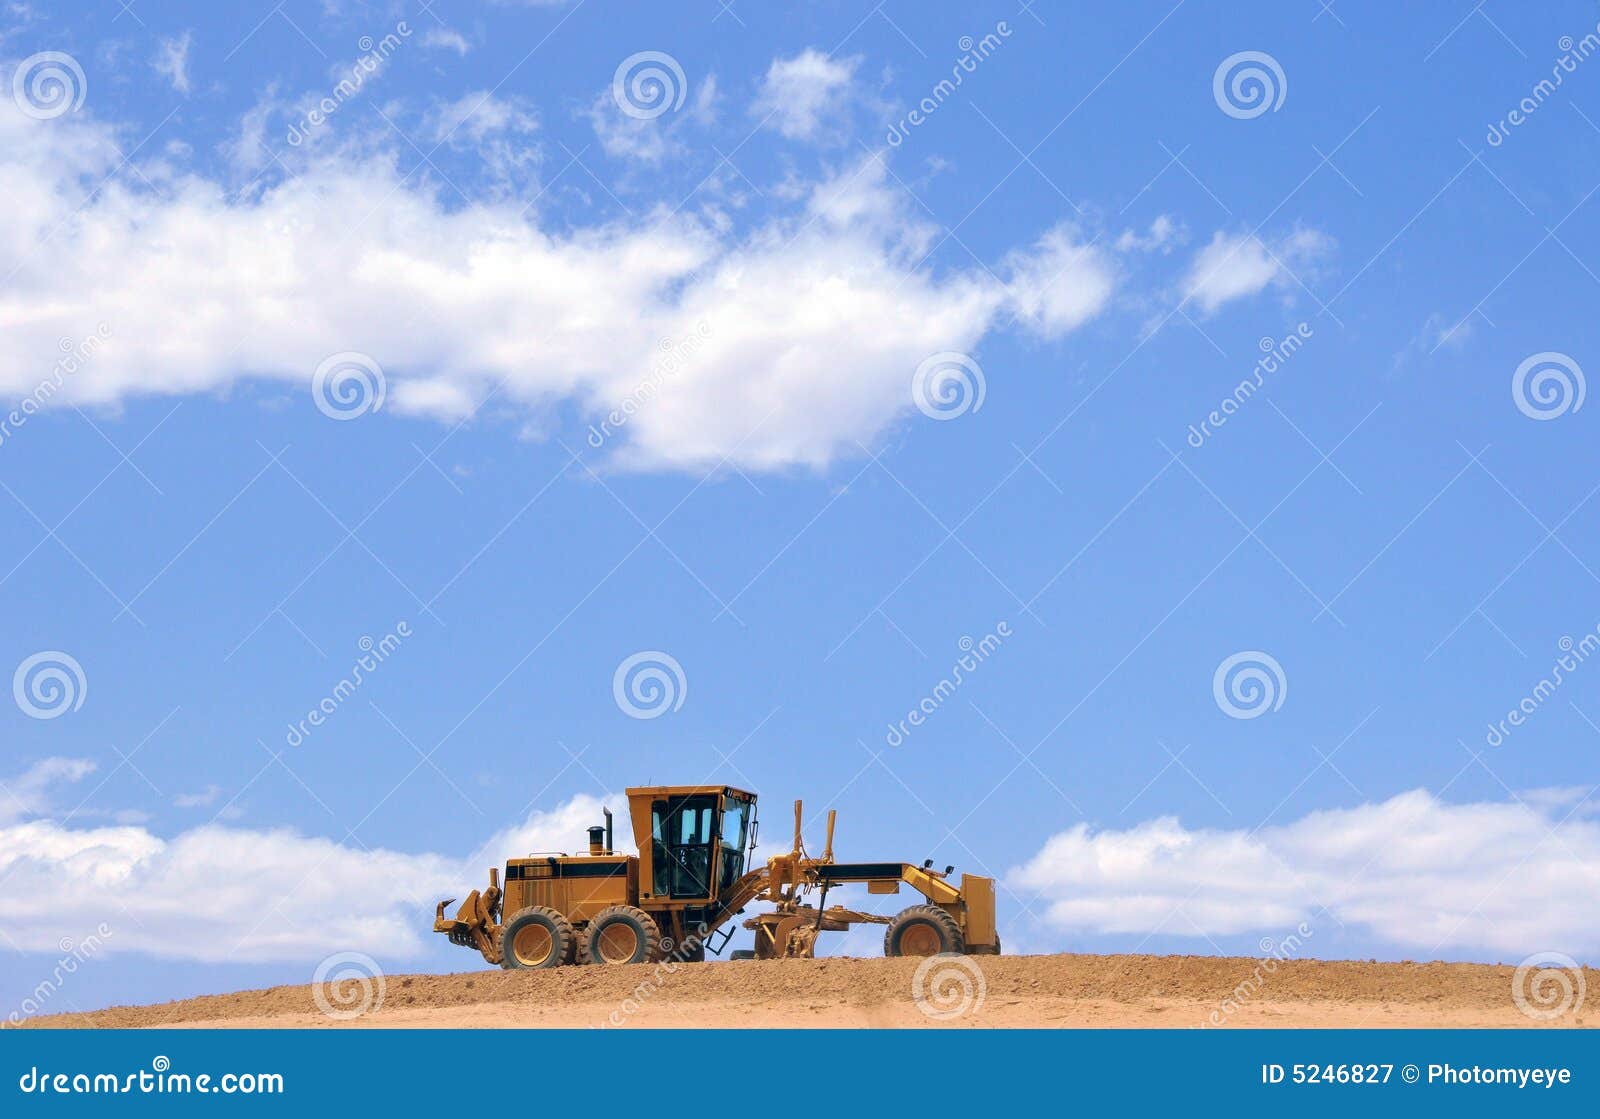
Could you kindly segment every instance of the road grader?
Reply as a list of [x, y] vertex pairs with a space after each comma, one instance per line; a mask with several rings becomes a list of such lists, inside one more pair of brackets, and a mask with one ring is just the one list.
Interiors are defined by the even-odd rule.
[[[731, 953], [733, 960], [814, 957], [818, 934], [866, 923], [885, 925], [885, 956], [928, 956], [946, 953], [999, 954], [993, 878], [963, 873], [959, 888], [948, 879], [954, 868], [902, 862], [845, 863], [832, 856], [836, 813], [828, 812], [825, 848], [820, 856], [809, 855], [801, 838], [802, 804], [795, 801], [792, 848], [755, 866], [758, 831], [755, 793], [727, 786], [637, 786], [626, 791], [637, 856], [615, 851], [612, 812], [604, 808], [604, 823], [588, 828], [588, 853], [536, 852], [506, 861], [502, 886], [499, 868], [490, 868], [488, 888], [468, 894], [452, 919], [444, 915], [454, 898], [438, 903], [434, 929], [459, 945], [477, 949], [489, 963], [512, 969], [648, 963], [670, 958], [683, 962], [704, 962], [708, 950], [719, 956], [735, 933], [729, 923], [754, 903], [773, 907], [742, 922], [755, 936], [754, 948]], [[871, 894], [894, 894], [907, 884], [924, 899], [891, 918], [826, 903], [830, 888], [863, 883]]]

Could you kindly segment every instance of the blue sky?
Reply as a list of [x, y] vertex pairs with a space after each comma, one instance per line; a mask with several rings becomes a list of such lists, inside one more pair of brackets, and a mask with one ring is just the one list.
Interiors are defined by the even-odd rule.
[[[1600, 83], [1595, 5], [1126, 4], [1115, 10], [1037, 5], [718, 5], [286, 3], [273, 11], [134, 4], [8, 6], [1, 28], [0, 388], [16, 410], [0, 433], [0, 656], [18, 694], [0, 711], [6, 1009], [94, 935], [93, 963], [50, 993], [52, 1011], [305, 979], [330, 952], [362, 950], [393, 972], [474, 965], [427, 932], [433, 898], [479, 884], [485, 866], [527, 846], [568, 846], [625, 784], [725, 780], [762, 793], [771, 852], [791, 798], [839, 809], [841, 853], [950, 863], [999, 878], [1007, 949], [1253, 953], [1304, 924], [1313, 956], [1519, 960], [1540, 951], [1596, 958], [1600, 668], [1583, 663], [1600, 620], [1593, 415], [1583, 374], [1599, 365]], [[671, 703], [638, 719], [615, 697], [617, 668], [640, 652], [665, 669]], [[395, 640], [320, 727], [291, 732], [386, 634]], [[868, 934], [835, 947], [875, 955]]]

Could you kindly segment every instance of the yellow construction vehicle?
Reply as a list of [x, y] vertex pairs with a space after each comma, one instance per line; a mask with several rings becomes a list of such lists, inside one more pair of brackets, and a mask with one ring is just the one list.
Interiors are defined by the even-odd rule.
[[[733, 959], [813, 957], [817, 935], [862, 923], [886, 924], [884, 951], [887, 956], [926, 956], [944, 953], [999, 954], [993, 878], [963, 874], [959, 889], [948, 880], [952, 870], [901, 862], [843, 863], [833, 859], [834, 812], [829, 811], [825, 851], [815, 858], [806, 852], [801, 835], [802, 805], [796, 800], [792, 849], [753, 868], [758, 832], [755, 793], [727, 786], [652, 786], [626, 789], [637, 856], [615, 852], [612, 813], [604, 809], [605, 823], [588, 829], [588, 853], [538, 852], [506, 861], [503, 885], [498, 868], [490, 868], [488, 888], [470, 892], [452, 919], [444, 915], [453, 898], [438, 904], [434, 929], [457, 944], [478, 949], [487, 961], [509, 969], [554, 967], [573, 963], [626, 964], [672, 959], [702, 963], [718, 929], [756, 902], [774, 907], [743, 922], [755, 935], [755, 948], [733, 953]], [[864, 883], [872, 894], [897, 894], [903, 882], [925, 899], [891, 918], [825, 904], [830, 887]], [[712, 952], [719, 954], [733, 934], [729, 928]], [[803, 903], [812, 891], [821, 891], [816, 906]]]

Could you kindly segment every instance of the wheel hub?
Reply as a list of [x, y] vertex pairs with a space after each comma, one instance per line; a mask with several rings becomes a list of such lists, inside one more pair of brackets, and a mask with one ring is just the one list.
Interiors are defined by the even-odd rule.
[[515, 934], [512, 947], [513, 953], [519, 963], [526, 967], [541, 967], [548, 961], [554, 948], [554, 938], [549, 929], [540, 924], [532, 923], [521, 927]]
[[938, 954], [942, 947], [942, 939], [936, 930], [926, 924], [914, 924], [906, 927], [900, 936], [899, 945], [902, 956], [930, 956]]
[[626, 924], [619, 921], [602, 930], [599, 937], [599, 955], [605, 963], [625, 963], [631, 961], [637, 953], [639, 944], [637, 932]]

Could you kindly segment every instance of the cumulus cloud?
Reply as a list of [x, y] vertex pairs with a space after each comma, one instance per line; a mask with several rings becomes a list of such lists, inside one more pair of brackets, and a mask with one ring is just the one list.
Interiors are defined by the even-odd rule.
[[[105, 328], [106, 340], [53, 397], [58, 403], [111, 404], [135, 394], [211, 391], [247, 375], [305, 384], [329, 354], [357, 350], [376, 359], [388, 380], [388, 408], [449, 419], [463, 417], [497, 385], [506, 401], [532, 411], [565, 401], [592, 417], [612, 411], [650, 376], [664, 340], [702, 339], [694, 353], [629, 424], [616, 459], [636, 467], [707, 468], [728, 460], [744, 468], [824, 467], [911, 411], [911, 374], [929, 353], [974, 348], [1013, 297], [1026, 298], [1028, 314], [1054, 330], [1082, 319], [1088, 308], [1062, 284], [1034, 292], [1071, 254], [1060, 237], [1012, 262], [1020, 285], [1009, 293], [981, 268], [938, 274], [918, 266], [928, 233], [873, 159], [813, 188], [793, 207], [742, 233], [671, 213], [553, 233], [513, 202], [460, 201], [402, 177], [383, 154], [296, 155], [298, 172], [241, 196], [210, 178], [171, 170], [155, 191], [135, 179], [113, 178], [79, 209], [84, 185], [112, 172], [120, 159], [110, 128], [76, 118], [37, 122], [0, 100], [0, 183], [10, 210], [0, 229], [0, 256], [17, 263], [0, 293], [0, 393], [26, 393], [51, 374], [61, 338], [82, 339]], [[528, 116], [499, 102], [471, 118], [510, 127]]]
[[[876, 155], [773, 191], [766, 214], [736, 224], [726, 214], [650, 209], [589, 226], [551, 222], [522, 197], [537, 172], [536, 115], [517, 100], [475, 93], [427, 111], [419, 132], [478, 154], [491, 188], [465, 200], [437, 176], [400, 174], [397, 143], [387, 130], [345, 138], [326, 127], [268, 167], [264, 133], [291, 105], [268, 88], [227, 151], [240, 184], [192, 171], [182, 150], [167, 150], [123, 174], [118, 132], [84, 114], [37, 122], [0, 98], [0, 189], [9, 207], [0, 228], [0, 258], [12, 263], [0, 289], [0, 395], [24, 396], [52, 377], [62, 340], [103, 339], [51, 396], [51, 405], [116, 405], [135, 395], [221, 391], [243, 377], [274, 379], [309, 390], [313, 373], [330, 355], [353, 351], [372, 357], [387, 382], [385, 409], [449, 421], [465, 419], [493, 392], [504, 412], [537, 419], [570, 410], [587, 425], [656, 386], [604, 452], [612, 466], [636, 469], [822, 469], [872, 443], [914, 409], [910, 382], [920, 362], [941, 350], [973, 353], [988, 334], [1013, 322], [1054, 339], [1105, 312], [1119, 283], [1118, 250], [1067, 224], [989, 267], [926, 264], [937, 235]], [[1223, 282], [1211, 274], [1232, 260], [1221, 234], [1197, 261], [1193, 295], [1209, 307], [1275, 282], [1277, 265], [1247, 244], [1237, 256], [1261, 274]], [[1313, 252], [1321, 235], [1296, 233], [1279, 247], [1293, 257]], [[657, 376], [664, 350], [678, 354], [670, 377]]]
[[859, 59], [834, 60], [816, 49], [807, 49], [792, 58], [774, 60], [764, 78], [756, 99], [750, 109], [750, 114], [789, 139], [815, 139], [824, 126], [833, 119], [845, 104]]
[[1220, 231], [1197, 253], [1179, 285], [1183, 298], [1198, 305], [1208, 316], [1236, 299], [1258, 294], [1269, 286], [1284, 288], [1294, 285], [1296, 274], [1314, 265], [1332, 249], [1332, 239], [1315, 230], [1302, 228], [1270, 244], [1251, 234], [1231, 234]]
[[[311, 961], [336, 950], [366, 951], [382, 961], [416, 957], [429, 937], [434, 903], [486, 883], [486, 868], [531, 850], [575, 849], [606, 803], [616, 809], [622, 798], [580, 795], [548, 811], [533, 811], [524, 821], [494, 836], [467, 857], [373, 849], [304, 835], [288, 828], [255, 830], [210, 823], [164, 839], [142, 826], [78, 827], [40, 817], [0, 827], [0, 919], [16, 946], [25, 951], [56, 952], [63, 937], [75, 937], [105, 921], [113, 930], [106, 949], [209, 962]], [[28, 771], [36, 785], [70, 778], [88, 763], [55, 758]]]
[[1516, 957], [1541, 949], [1592, 955], [1600, 950], [1600, 821], [1576, 810], [1584, 793], [1544, 789], [1540, 797], [1505, 803], [1447, 804], [1421, 789], [1379, 803], [1311, 813], [1298, 821], [1257, 831], [1190, 829], [1168, 816], [1119, 831], [1096, 831], [1083, 824], [1051, 837], [1035, 857], [1007, 877], [1013, 888], [1041, 895], [1046, 922], [1062, 930], [1163, 935], [1221, 935], [1277, 930], [1326, 919], [1323, 908], [1344, 924], [1423, 955], [1446, 949], [1489, 951]]
[[1051, 230], [1027, 252], [1012, 254], [1005, 263], [1009, 270], [1008, 293], [1018, 319], [1047, 337], [1057, 337], [1072, 330], [1102, 312], [1115, 288], [1116, 272], [1109, 255], [1078, 236], [1070, 226], [1063, 225]]
[[156, 71], [166, 77], [177, 92], [187, 95], [191, 88], [188, 70], [188, 56], [192, 41], [192, 32], [186, 31], [180, 35], [161, 39], [157, 53], [152, 63]]

